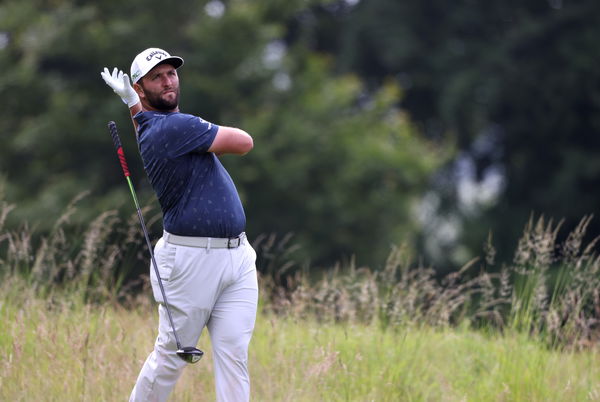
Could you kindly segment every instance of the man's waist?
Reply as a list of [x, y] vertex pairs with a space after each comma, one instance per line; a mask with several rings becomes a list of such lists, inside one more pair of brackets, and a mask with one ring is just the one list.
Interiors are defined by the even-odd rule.
[[240, 233], [238, 236], [232, 237], [210, 237], [188, 236], [174, 235], [164, 230], [163, 235], [164, 242], [165, 241], [172, 244], [184, 246], [205, 248], [209, 249], [214, 248], [225, 248], [229, 249], [238, 247], [242, 244], [246, 237], [245, 232]]

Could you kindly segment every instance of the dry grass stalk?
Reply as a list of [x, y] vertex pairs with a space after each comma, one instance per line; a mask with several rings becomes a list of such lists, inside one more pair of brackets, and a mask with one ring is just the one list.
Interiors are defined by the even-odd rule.
[[[586, 244], [585, 238], [591, 217], [585, 217], [561, 244], [558, 240], [561, 222], [532, 217], [526, 225], [511, 264], [495, 267], [495, 252], [490, 235], [484, 248], [485, 258], [472, 260], [457, 271], [440, 278], [434, 268], [416, 263], [408, 247], [392, 248], [383, 270], [374, 270], [368, 267], [357, 267], [354, 260], [317, 274], [297, 262], [298, 246], [293, 244], [291, 235], [279, 239], [274, 235], [259, 237], [254, 245], [258, 252], [263, 305], [266, 310], [299, 318], [311, 316], [323, 321], [340, 322], [376, 323], [385, 328], [400, 328], [404, 326], [442, 326], [468, 324], [503, 329], [510, 328], [542, 336], [551, 344], [581, 347], [600, 340], [600, 257], [596, 252], [598, 237]], [[79, 236], [67, 230], [66, 226], [80, 197], [76, 197], [47, 236], [36, 235], [26, 223], [17, 231], [6, 231], [2, 225], [13, 206], [0, 204], [0, 241], [5, 247], [0, 251], [4, 288], [7, 294], [16, 277], [24, 278], [28, 291], [50, 296], [62, 289], [70, 291], [83, 303], [123, 303], [130, 306], [149, 302], [147, 297], [135, 297], [129, 294], [132, 287], [147, 284], [147, 277], [136, 283], [123, 283], [123, 271], [134, 257], [147, 263], [148, 259], [135, 214], [123, 222], [114, 210], [100, 214]], [[27, 292], [14, 291], [9, 294], [25, 302]], [[48, 297], [50, 307], [53, 297]], [[132, 257], [130, 250], [138, 254]]]

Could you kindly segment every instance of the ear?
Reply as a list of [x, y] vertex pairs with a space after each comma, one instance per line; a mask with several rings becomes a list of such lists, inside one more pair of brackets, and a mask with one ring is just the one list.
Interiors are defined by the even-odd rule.
[[133, 86], [134, 89], [140, 98], [140, 99], [145, 98], [145, 94], [143, 89], [141, 85], [137, 83], [134, 83]]

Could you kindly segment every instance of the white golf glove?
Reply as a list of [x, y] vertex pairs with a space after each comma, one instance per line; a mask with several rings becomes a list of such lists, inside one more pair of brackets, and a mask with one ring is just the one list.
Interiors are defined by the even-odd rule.
[[109, 70], [105, 67], [101, 75], [107, 85], [111, 87], [116, 94], [120, 96], [124, 103], [128, 105], [130, 108], [140, 102], [139, 97], [131, 85], [128, 75], [123, 73], [124, 72], [115, 68], [114, 69], [111, 75]]

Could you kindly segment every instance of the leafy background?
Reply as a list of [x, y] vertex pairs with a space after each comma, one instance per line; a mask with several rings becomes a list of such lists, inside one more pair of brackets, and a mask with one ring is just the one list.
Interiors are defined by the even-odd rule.
[[[479, 254], [490, 232], [500, 261], [510, 259], [513, 247], [530, 215], [552, 217], [568, 229], [598, 209], [600, 170], [600, 95], [598, 2], [590, 1], [542, 0], [473, 2], [357, 0], [176, 1], [168, 4], [157, 1], [6, 0], [0, 6], [0, 136], [0, 189], [5, 201], [16, 206], [5, 223], [15, 229], [27, 224], [46, 232], [74, 198], [87, 191], [70, 220], [72, 226], [82, 226], [111, 209], [128, 216], [133, 208], [105, 126], [109, 120], [117, 121], [142, 203], [154, 213], [153, 236], [161, 234], [158, 206], [139, 160], [127, 109], [100, 78], [104, 66], [128, 69], [133, 56], [146, 47], [159, 46], [186, 59], [180, 71], [183, 110], [216, 123], [241, 127], [253, 135], [256, 149], [243, 158], [224, 156], [222, 160], [234, 178], [245, 205], [250, 236], [291, 234], [298, 260], [322, 267], [350, 258], [373, 267], [383, 266], [392, 246], [402, 243], [441, 271], [453, 269]], [[600, 223], [592, 219], [588, 233], [600, 234]]]

